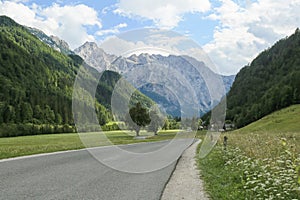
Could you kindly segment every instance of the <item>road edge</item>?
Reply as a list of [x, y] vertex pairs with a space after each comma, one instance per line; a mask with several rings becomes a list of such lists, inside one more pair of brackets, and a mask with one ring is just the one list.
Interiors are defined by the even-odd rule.
[[201, 142], [201, 140], [197, 140], [195, 139], [193, 143], [185, 150], [177, 161], [172, 173], [164, 187], [162, 194], [161, 192], [160, 200], [172, 200], [193, 199], [197, 200], [202, 199], [208, 200], [209, 198], [208, 194], [204, 190], [204, 184], [200, 177], [200, 171], [195, 164], [196, 164], [197, 147]]
[[[171, 174], [168, 179], [164, 186], [161, 194], [159, 199], [162, 199], [162, 197], [166, 188], [172, 177], [174, 172], [176, 169], [176, 167], [178, 163], [182, 156], [182, 154], [186, 151], [184, 150], [181, 155], [180, 155], [176, 161], [176, 162], [173, 169], [172, 170]], [[190, 144], [187, 148], [187, 149], [189, 148], [195, 143], [199, 141], [199, 139], [194, 139], [193, 143]]]

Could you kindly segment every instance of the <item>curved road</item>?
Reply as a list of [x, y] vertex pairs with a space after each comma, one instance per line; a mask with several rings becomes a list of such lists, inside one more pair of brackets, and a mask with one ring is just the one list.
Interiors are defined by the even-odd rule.
[[[121, 172], [110, 168], [102, 164], [98, 161], [86, 150], [73, 151], [50, 154], [6, 160], [0, 160], [0, 199], [10, 200], [11, 199], [40, 199], [44, 200], [57, 199], [70, 199], [74, 200], [79, 199], [120, 200], [155, 200], [159, 199], [168, 180], [176, 164], [176, 160], [164, 168], [150, 173], [136, 174]], [[121, 146], [121, 148], [136, 152], [142, 152], [154, 150], [163, 147], [168, 141], [163, 142], [134, 144]], [[97, 152], [105, 151], [108, 158], [113, 156], [109, 154], [108, 147], [102, 148], [97, 148]], [[151, 164], [151, 160], [149, 160], [147, 164]]]

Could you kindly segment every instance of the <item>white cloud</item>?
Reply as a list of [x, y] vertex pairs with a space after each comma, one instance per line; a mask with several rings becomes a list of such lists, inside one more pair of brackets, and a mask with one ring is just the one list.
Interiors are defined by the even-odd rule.
[[128, 27], [127, 26], [127, 24], [126, 23], [123, 23], [119, 24], [115, 26], [111, 29], [101, 30], [96, 32], [96, 35], [101, 36], [107, 35], [116, 34], [120, 33], [120, 29]]
[[7, 1], [0, 1], [0, 14], [9, 16], [15, 20], [19, 23], [24, 25], [34, 27], [44, 31], [47, 35], [55, 35], [68, 42], [71, 48], [75, 48], [82, 44], [86, 41], [95, 41], [93, 34], [88, 34], [86, 26], [96, 26], [99, 30], [101, 27], [101, 23], [98, 18], [97, 13], [94, 9], [82, 4], [71, 6], [68, 5], [62, 6], [58, 4], [54, 4], [48, 7], [41, 7], [35, 4], [30, 5], [32, 6], [27, 6], [19, 2]]
[[213, 13], [208, 18], [219, 21], [220, 25], [214, 29], [214, 40], [204, 46], [204, 49], [222, 72], [228, 74], [236, 73], [240, 68], [244, 66], [257, 56], [258, 53], [270, 46], [280, 39], [293, 33], [296, 28], [300, 26], [300, 18], [299, 14], [300, 6], [300, 1], [296, 0], [259, 0], [256, 2], [249, 3], [244, 6], [238, 4], [231, 0], [221, 0], [221, 6], [214, 9]]
[[100, 49], [101, 48], [106, 52], [114, 55], [127, 57], [134, 54], [138, 55], [142, 53], [157, 54], [163, 55], [166, 56], [170, 55], [170, 53], [174, 54], [174, 52], [170, 49], [164, 48], [160, 46], [156, 46], [152, 44], [147, 43], [144, 41], [136, 41], [136, 42], [125, 40], [125, 39], [114, 36], [108, 38], [99, 45]]
[[127, 24], [126, 23], [122, 23], [116, 26], [116, 28], [119, 28], [117, 29], [122, 28], [128, 27], [127, 26]]
[[185, 41], [187, 38], [172, 31], [168, 31], [152, 29], [146, 29], [139, 29], [131, 31], [126, 32], [117, 36], [106, 38], [100, 46], [107, 52], [111, 54], [120, 55], [126, 55], [131, 53], [134, 54], [136, 50], [138, 52], [136, 53], [144, 51], [144, 53], [148, 53], [156, 51], [156, 52], [160, 50], [164, 54], [168, 52], [175, 55], [180, 54], [180, 43]]
[[95, 40], [93, 36], [88, 34], [85, 26], [95, 26], [100, 29], [102, 27], [100, 21], [97, 16], [97, 12], [93, 9], [87, 6], [82, 4], [74, 6], [60, 6], [57, 4], [55, 4], [50, 7], [41, 10], [41, 14], [49, 19], [53, 20], [57, 23], [55, 29], [49, 30], [54, 32], [54, 34], [68, 41], [72, 41], [72, 44], [70, 44], [73, 48], [77, 47], [83, 44], [86, 40], [91, 41]]
[[127, 54], [127, 52], [132, 51], [135, 49], [139, 49], [144, 48], [149, 46], [147, 45], [142, 41], [135, 42], [129, 41], [126, 40], [115, 36], [110, 36], [112, 37], [107, 37], [99, 46], [106, 52], [110, 54], [116, 55], [118, 56], [122, 55], [122, 56]]
[[11, 0], [11, 2], [28, 2], [30, 0]]
[[159, 0], [120, 0], [116, 7], [118, 8], [113, 11], [116, 13], [133, 18], [139, 17], [143, 19], [150, 19], [155, 23], [157, 27], [162, 28], [172, 28], [177, 26], [180, 21], [182, 21], [182, 18], [185, 13], [206, 12], [210, 9], [210, 4], [209, 0], [163, 0], [165, 1]]
[[0, 1], [0, 14], [2, 15], [6, 15], [21, 23], [23, 23], [26, 21], [33, 21], [35, 17], [35, 12], [28, 7], [20, 3], [18, 3], [11, 1]]

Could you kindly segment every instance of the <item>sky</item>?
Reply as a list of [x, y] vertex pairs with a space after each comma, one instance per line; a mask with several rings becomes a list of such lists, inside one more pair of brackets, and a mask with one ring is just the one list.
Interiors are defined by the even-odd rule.
[[[71, 49], [75, 49], [87, 41], [95, 42], [99, 45], [106, 44], [106, 41], [115, 36], [130, 31], [148, 28], [171, 31], [185, 37], [198, 44], [197, 48], [191, 46], [183, 51], [189, 54], [200, 49], [209, 57], [218, 72], [226, 75], [235, 74], [243, 67], [248, 64], [262, 51], [272, 46], [275, 42], [292, 34], [300, 24], [300, 0], [294, 0], [99, 0], [58, 0], [54, 1], [44, 0], [0, 0], [0, 15], [7, 15], [20, 24], [40, 29], [48, 35], [55, 35], [69, 43]], [[121, 37], [116, 45], [125, 45], [135, 48], [147, 46], [146, 42], [128, 41]], [[165, 37], [155, 37], [155, 44], [160, 44], [168, 45]], [[177, 45], [181, 37], [174, 34], [171, 39], [176, 35]], [[173, 49], [180, 48], [173, 44], [169, 44]], [[183, 52], [181, 48], [175, 52]], [[163, 45], [158, 45], [159, 49]]]

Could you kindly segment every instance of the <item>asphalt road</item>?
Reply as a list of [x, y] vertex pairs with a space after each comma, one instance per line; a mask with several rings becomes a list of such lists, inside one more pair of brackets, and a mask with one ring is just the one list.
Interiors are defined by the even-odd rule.
[[[176, 164], [176, 161], [171, 162], [169, 165], [161, 169], [147, 173], [128, 173], [115, 170], [103, 164], [93, 157], [98, 153], [106, 155], [108, 160], [120, 159], [115, 153], [110, 154], [110, 147], [93, 149], [92, 155], [88, 150], [83, 150], [46, 155], [16, 159], [0, 161], [0, 199], [10, 200], [11, 199], [40, 199], [44, 200], [53, 199], [70, 199], [74, 200], [78, 199], [125, 200], [150, 200], [159, 199], [168, 180]], [[166, 142], [139, 144], [124, 146], [120, 146], [121, 149], [133, 152], [148, 152], [165, 146]], [[151, 165], [154, 160], [147, 160], [146, 165]]]

